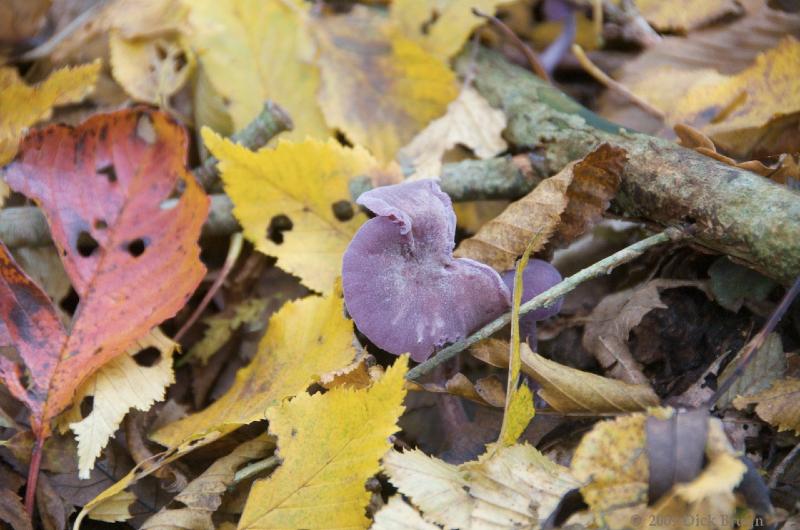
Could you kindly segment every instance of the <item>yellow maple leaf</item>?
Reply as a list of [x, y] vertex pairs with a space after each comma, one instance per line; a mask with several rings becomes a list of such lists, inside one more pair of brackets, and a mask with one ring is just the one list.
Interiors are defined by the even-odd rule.
[[186, 442], [203, 438], [213, 439], [220, 433], [227, 433], [241, 426], [264, 418], [268, 409], [282, 400], [303, 391], [324, 374], [347, 365], [355, 358], [352, 323], [344, 317], [344, 304], [339, 289], [327, 297], [311, 297], [286, 303], [270, 320], [267, 331], [259, 344], [257, 353], [249, 365], [240, 370], [232, 387], [209, 407], [159, 429], [150, 438], [168, 447], [176, 447]]
[[[201, 132], [206, 145], [214, 156], [220, 160], [219, 167], [226, 191], [234, 205], [233, 213], [243, 228], [245, 236], [260, 252], [277, 257], [279, 267], [300, 277], [304, 284], [319, 292], [328, 293], [341, 271], [342, 256], [353, 235], [366, 218], [351, 202], [348, 186], [350, 178], [365, 174], [378, 163], [361, 147], [347, 148], [330, 138], [326, 142], [309, 138], [302, 142], [279, 141], [275, 148], [254, 152], [220, 137], [207, 128]], [[285, 230], [282, 234], [282, 242], [278, 243], [268, 238], [271, 223], [282, 215]]]
[[392, 2], [391, 16], [406, 36], [419, 44], [427, 51], [440, 58], [448, 59], [458, 52], [474, 29], [486, 21], [473, 14], [472, 9], [476, 8], [485, 13], [492, 14], [498, 6], [509, 3], [513, 0], [474, 0], [467, 2], [460, 0], [396, 0]]
[[53, 107], [78, 102], [92, 92], [102, 63], [98, 60], [92, 63], [74, 67], [68, 67], [57, 70], [39, 84], [32, 86], [27, 85], [19, 76], [15, 68], [7, 67], [0, 67], [0, 166], [8, 164], [16, 153], [19, 140], [27, 128], [38, 122], [49, 118]]
[[126, 39], [119, 32], [113, 31], [109, 38], [110, 61], [114, 79], [136, 100], [154, 104], [164, 107], [169, 107], [168, 99], [185, 85], [195, 66], [195, 55], [184, 39], [177, 35], [166, 37]]
[[313, 57], [313, 41], [304, 27], [307, 7], [297, 0], [193, 0], [187, 3], [190, 9], [188, 39], [196, 50], [202, 70], [216, 92], [226, 101], [235, 130], [240, 130], [258, 115], [266, 99], [271, 99], [287, 110], [294, 123], [294, 130], [284, 137], [302, 139], [309, 135], [319, 138], [326, 138], [329, 132], [319, 108], [315, 103], [319, 84], [319, 73], [311, 61]]
[[572, 477], [569, 469], [554, 463], [529, 444], [520, 444], [488, 452], [479, 459], [456, 466], [426, 455], [418, 450], [401, 452], [391, 451], [384, 459], [384, 467], [392, 484], [418, 508], [422, 511], [426, 520], [451, 528], [469, 529], [536, 528], [548, 517], [566, 492], [581, 485]]
[[365, 481], [379, 471], [379, 460], [390, 447], [389, 437], [398, 430], [397, 422], [404, 409], [404, 379], [409, 358], [402, 356], [388, 369], [383, 377], [366, 390], [336, 388], [324, 394], [301, 394], [290, 401], [273, 408], [268, 413], [270, 432], [277, 436], [279, 454], [284, 462], [269, 478], [256, 482], [252, 487], [239, 524], [239, 530], [267, 528], [300, 529], [362, 528], [370, 526], [364, 511], [371, 495], [365, 488]]
[[446, 64], [400, 33], [393, 24], [379, 13], [362, 6], [356, 6], [346, 15], [324, 17], [314, 21], [313, 29], [320, 43], [318, 63], [322, 74], [322, 87], [318, 98], [328, 124], [341, 129], [353, 142], [366, 147], [380, 160], [385, 162], [391, 160], [399, 149], [432, 120], [444, 114], [447, 106], [457, 95], [455, 76]]
[[[58, 418], [62, 433], [67, 427], [74, 432], [78, 443], [79, 478], [88, 479], [95, 461], [130, 409], [146, 411], [156, 402], [164, 399], [166, 388], [175, 381], [172, 366], [172, 356], [177, 345], [156, 328], [138, 341], [126, 354], [119, 356], [104, 366], [80, 387], [73, 401], [74, 405]], [[136, 354], [150, 347], [159, 350], [160, 358], [150, 366], [142, 366], [136, 363]], [[85, 418], [81, 414], [81, 404], [87, 396], [93, 396], [93, 409]]]

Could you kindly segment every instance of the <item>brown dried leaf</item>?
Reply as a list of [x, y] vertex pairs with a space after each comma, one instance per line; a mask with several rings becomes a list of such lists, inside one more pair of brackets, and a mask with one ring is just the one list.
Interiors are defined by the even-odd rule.
[[774, 382], [770, 388], [751, 396], [740, 396], [733, 400], [734, 407], [742, 409], [751, 404], [756, 404], [755, 411], [762, 419], [777, 427], [779, 431], [793, 430], [800, 435], [800, 408], [797, 404], [800, 397], [800, 379], [792, 378], [786, 378]]
[[[444, 383], [426, 383], [420, 384], [410, 381], [405, 383], [408, 389], [414, 391], [424, 391], [458, 396], [473, 401], [482, 405], [501, 408], [504, 406], [506, 397], [504, 385], [497, 377], [492, 376], [480, 379], [474, 384], [462, 373], [457, 373]], [[506, 346], [506, 358], [508, 350]]]
[[458, 257], [471, 258], [487, 264], [500, 271], [512, 269], [515, 261], [535, 235], [537, 240], [531, 252], [538, 252], [549, 242], [558, 245], [565, 245], [583, 234], [606, 210], [619, 185], [621, 172], [627, 155], [623, 149], [603, 144], [581, 160], [571, 163], [556, 175], [545, 180], [526, 196], [510, 205], [496, 218], [484, 225], [475, 236], [463, 241], [454, 254]]
[[6, 488], [0, 489], [0, 521], [7, 522], [14, 530], [32, 530], [30, 519], [25, 511], [22, 501], [17, 494]]
[[659, 290], [692, 286], [705, 292], [707, 288], [704, 282], [684, 280], [656, 279], [638, 287], [609, 295], [594, 309], [584, 330], [583, 343], [584, 348], [593, 353], [598, 361], [611, 376], [633, 384], [647, 384], [649, 380], [642, 374], [640, 364], [634, 359], [627, 344], [630, 331], [639, 324], [644, 316], [650, 311], [657, 308], [666, 308], [659, 296]]

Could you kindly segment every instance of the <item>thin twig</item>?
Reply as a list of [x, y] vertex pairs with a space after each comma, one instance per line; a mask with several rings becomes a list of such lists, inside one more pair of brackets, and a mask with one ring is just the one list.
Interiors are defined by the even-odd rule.
[[260, 473], [277, 467], [282, 461], [276, 454], [265, 459], [251, 463], [243, 468], [236, 472], [231, 483], [227, 488], [230, 490], [239, 483]]
[[770, 489], [774, 489], [777, 485], [778, 480], [783, 473], [785, 472], [789, 465], [796, 457], [800, 455], [800, 442], [785, 456], [775, 468], [771, 474], [768, 486]]
[[539, 77], [547, 82], [551, 82], [550, 78], [547, 72], [532, 49], [517, 36], [505, 23], [495, 16], [487, 14], [476, 8], [472, 9], [473, 14], [479, 17], [487, 19], [509, 40], [521, 51], [526, 58], [532, 71]]
[[577, 44], [572, 44], [572, 52], [584, 70], [599, 82], [609, 89], [621, 95], [646, 112], [654, 116], [663, 121], [665, 117], [664, 113], [647, 102], [632, 92], [625, 86], [612, 78], [591, 62], [581, 46]]
[[[243, 239], [242, 232], [236, 232], [231, 237], [228, 252], [224, 263], [216, 278], [200, 303], [188, 319], [184, 323], [177, 333], [174, 335], [173, 340], [177, 343], [191, 327], [199, 317], [223, 284], [236, 262], [241, 252], [243, 244]], [[188, 356], [184, 356], [179, 360], [179, 364], [183, 364]]]
[[[615, 268], [640, 256], [650, 248], [671, 241], [683, 239], [687, 235], [678, 228], [672, 227], [631, 245], [576, 273], [525, 303], [520, 308], [520, 317], [530, 311], [551, 305], [558, 299], [573, 290], [582, 283], [589, 280], [609, 273]], [[463, 351], [472, 345], [492, 335], [510, 322], [511, 318], [511, 311], [492, 321], [468, 337], [443, 349], [431, 358], [412, 369], [406, 374], [406, 379], [414, 381], [431, 371], [432, 369]]]
[[773, 332], [775, 328], [800, 291], [800, 276], [798, 276], [792, 285], [787, 291], [779, 304], [772, 313], [767, 321], [759, 332], [747, 343], [735, 369], [716, 391], [706, 404], [709, 409], [714, 406], [721, 396], [725, 395], [733, 384], [744, 372], [749, 363], [753, 360], [769, 334]]

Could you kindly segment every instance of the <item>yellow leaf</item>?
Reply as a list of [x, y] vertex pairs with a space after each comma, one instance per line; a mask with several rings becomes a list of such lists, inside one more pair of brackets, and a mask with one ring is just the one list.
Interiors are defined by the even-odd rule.
[[391, 18], [401, 29], [404, 35], [419, 44], [429, 53], [446, 60], [450, 58], [460, 50], [472, 31], [482, 24], [486, 21], [473, 14], [472, 9], [476, 8], [485, 13], [493, 14], [497, 6], [509, 3], [513, 0], [472, 0], [468, 2], [461, 0], [393, 0], [391, 10]]
[[407, 370], [408, 356], [402, 356], [388, 369], [383, 377], [367, 390], [336, 388], [324, 394], [301, 394], [289, 401], [271, 409], [268, 414], [270, 432], [278, 437], [278, 452], [284, 463], [268, 478], [254, 483], [239, 524], [239, 530], [268, 528], [299, 529], [366, 528], [370, 525], [364, 511], [371, 495], [365, 488], [366, 480], [379, 471], [379, 460], [390, 447], [389, 437], [398, 430], [397, 422], [404, 409], [404, 377]]
[[40, 121], [48, 119], [54, 106], [77, 103], [92, 92], [102, 63], [98, 60], [78, 67], [67, 67], [54, 71], [48, 78], [37, 85], [29, 86], [21, 79], [13, 67], [0, 67], [0, 166], [8, 164], [16, 153], [19, 140], [27, 128]]
[[520, 338], [520, 329], [519, 314], [523, 289], [523, 271], [527, 265], [532, 248], [537, 244], [538, 234], [529, 242], [516, 267], [512, 297], [511, 334], [508, 377], [506, 395], [506, 403], [501, 430], [498, 441], [499, 447], [510, 446], [514, 444], [530, 422], [535, 413], [532, 393], [524, 380], [520, 380], [521, 369]]
[[271, 318], [266, 332], [251, 363], [238, 372], [233, 386], [210, 406], [202, 411], [165, 426], [154, 433], [150, 438], [167, 447], [176, 447], [188, 441], [213, 437], [232, 431], [242, 425], [263, 419], [267, 411], [282, 400], [301, 392], [326, 373], [346, 365], [355, 357], [352, 323], [344, 317], [344, 304], [339, 291], [325, 297], [311, 297], [287, 303]]
[[751, 404], [756, 404], [755, 411], [758, 416], [773, 425], [778, 427], [779, 431], [793, 430], [800, 436], [800, 407], [797, 403], [800, 399], [800, 379], [792, 378], [786, 378], [775, 381], [770, 388], [749, 396], [738, 396], [733, 401], [734, 406], [740, 410]]
[[197, 53], [201, 67], [216, 92], [226, 101], [235, 130], [240, 130], [259, 114], [266, 99], [273, 100], [287, 110], [294, 123], [294, 130], [283, 137], [301, 140], [309, 135], [319, 138], [327, 137], [329, 132], [319, 108], [315, 103], [320, 84], [318, 71], [310, 62], [314, 54], [309, 32], [304, 26], [306, 7], [297, 0], [189, 0], [191, 29], [187, 36]]
[[[130, 409], [146, 411], [156, 402], [164, 399], [166, 388], [175, 381], [172, 366], [172, 356], [177, 345], [156, 328], [138, 341], [127, 353], [116, 358], [104, 366], [80, 387], [73, 401], [74, 405], [59, 418], [60, 428], [69, 427], [75, 434], [78, 444], [79, 478], [88, 479], [95, 461]], [[136, 354], [148, 348], [156, 348], [160, 354], [158, 361], [151, 366], [140, 366], [136, 361]], [[82, 418], [81, 409], [82, 400], [93, 395], [93, 409], [87, 416]]]
[[510, 528], [537, 528], [549, 515], [566, 492], [579, 486], [567, 468], [554, 463], [530, 445], [521, 444], [489, 452], [478, 460], [456, 466], [426, 455], [417, 449], [404, 452], [391, 451], [384, 459], [384, 467], [392, 484], [420, 510], [426, 520], [450, 528], [478, 530], [496, 530]]
[[[233, 213], [243, 227], [245, 236], [263, 253], [277, 257], [279, 267], [300, 277], [304, 284], [319, 292], [328, 293], [341, 271], [342, 255], [356, 231], [367, 218], [351, 203], [348, 185], [349, 179], [364, 174], [377, 164], [361, 147], [347, 148], [330, 138], [325, 142], [309, 138], [302, 142], [279, 141], [275, 149], [264, 149], [254, 152], [222, 138], [205, 128], [203, 138], [207, 147], [220, 161], [220, 169], [226, 192], [234, 203]], [[270, 223], [281, 216], [291, 229], [283, 232], [281, 244], [268, 239]], [[345, 211], [344, 221], [337, 218], [337, 211]]]
[[427, 53], [417, 44], [402, 35], [380, 14], [363, 6], [356, 6], [346, 15], [324, 17], [313, 22], [315, 33], [320, 42], [319, 63], [322, 76], [322, 88], [319, 95], [319, 100], [328, 124], [341, 129], [355, 143], [367, 147], [379, 160], [386, 162], [393, 159], [398, 150], [433, 119], [443, 115], [447, 106], [458, 94], [454, 74], [443, 61]]
[[170, 97], [183, 87], [193, 71], [195, 63], [194, 53], [180, 36], [160, 37], [152, 39], [125, 39], [116, 31], [111, 33], [109, 40], [110, 59], [113, 76], [129, 95], [136, 100], [153, 104], [168, 108]]
[[485, 159], [493, 157], [506, 149], [507, 145], [501, 135], [506, 126], [506, 118], [502, 111], [492, 108], [486, 100], [473, 88], [467, 86], [449, 106], [447, 112], [444, 116], [433, 121], [408, 144], [399, 151], [398, 158], [403, 164], [414, 168], [413, 179], [428, 178], [438, 179], [442, 169], [442, 158], [447, 151], [458, 145], [462, 145], [471, 149], [478, 158]]
[[675, 31], [684, 33], [708, 24], [725, 16], [740, 15], [743, 9], [733, 0], [706, 0], [699, 2], [692, 0], [636, 0], [636, 5], [647, 21], [660, 31]]
[[274, 444], [269, 436], [265, 434], [240, 445], [230, 453], [218, 459], [179, 493], [175, 496], [174, 501], [181, 503], [180, 507], [173, 508], [165, 507], [150, 517], [140, 526], [140, 530], [171, 529], [214, 530], [215, 526], [212, 520], [212, 514], [222, 505], [222, 497], [234, 482], [236, 471], [248, 462], [265, 458], [274, 448]]
[[202, 338], [187, 352], [186, 357], [205, 365], [211, 357], [215, 353], [227, 342], [235, 331], [244, 324], [255, 321], [263, 314], [267, 307], [267, 300], [263, 298], [251, 298], [235, 306], [224, 313], [206, 318], [202, 321], [207, 327]]
[[110, 498], [96, 509], [92, 511], [89, 517], [95, 520], [112, 523], [125, 521], [133, 517], [130, 509], [137, 498], [133, 493], [127, 491], [123, 491]]
[[557, 174], [543, 181], [526, 196], [512, 203], [497, 217], [483, 226], [476, 235], [463, 241], [455, 252], [455, 256], [474, 259], [485, 263], [502, 272], [512, 268], [515, 260], [522, 253], [533, 236], [538, 234], [532, 253], [541, 250], [552, 238], [554, 243], [566, 244], [580, 236], [602, 215], [618, 188], [622, 169], [627, 156], [624, 150], [603, 143], [581, 160], [569, 164]]

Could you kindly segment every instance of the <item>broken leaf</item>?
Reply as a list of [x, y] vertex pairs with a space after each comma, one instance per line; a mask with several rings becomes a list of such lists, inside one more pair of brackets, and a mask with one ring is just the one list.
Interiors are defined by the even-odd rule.
[[462, 145], [470, 149], [478, 158], [483, 159], [494, 157], [506, 149], [507, 145], [501, 135], [506, 126], [506, 118], [502, 111], [492, 108], [486, 100], [472, 87], [466, 87], [448, 107], [447, 112], [444, 116], [433, 121], [408, 144], [399, 151], [398, 158], [404, 166], [409, 166], [414, 169], [412, 178], [417, 179], [429, 178], [438, 179], [442, 169], [442, 159], [446, 152], [458, 145]]
[[175, 36], [150, 39], [125, 39], [116, 32], [112, 32], [109, 39], [110, 60], [114, 78], [134, 100], [158, 105], [163, 108], [169, 108], [169, 98], [184, 86], [189, 79], [194, 67], [195, 60], [193, 52], [182, 38]]
[[395, 495], [375, 514], [372, 530], [439, 530], [439, 527], [428, 522], [412, 507], [399, 496]]
[[396, 0], [392, 2], [390, 14], [392, 21], [396, 23], [405, 36], [422, 46], [428, 53], [447, 61], [460, 50], [473, 30], [484, 23], [484, 20], [473, 13], [473, 8], [492, 15], [498, 6], [512, 2], [509, 0], [474, 0], [467, 2], [456, 0]]
[[785, 378], [776, 381], [767, 389], [750, 396], [738, 396], [733, 401], [734, 406], [740, 410], [751, 404], [756, 404], [755, 411], [762, 419], [777, 427], [779, 431], [793, 430], [800, 435], [800, 408], [797, 404], [800, 397], [800, 379], [792, 378]]
[[[78, 389], [72, 407], [59, 417], [61, 427], [72, 429], [78, 443], [79, 478], [87, 479], [94, 466], [95, 461], [130, 409], [146, 411], [156, 402], [164, 398], [166, 387], [173, 383], [172, 355], [177, 345], [156, 328], [135, 343], [126, 353], [117, 357], [101, 368]], [[150, 365], [140, 365], [137, 361], [137, 353], [145, 354], [149, 348], [155, 348], [158, 353], [158, 360]], [[93, 405], [92, 411], [83, 418], [81, 414], [82, 401], [91, 396]]]
[[376, 166], [376, 162], [364, 149], [343, 147], [332, 138], [325, 142], [309, 138], [299, 143], [283, 140], [274, 148], [253, 152], [220, 137], [208, 129], [203, 129], [203, 139], [213, 155], [220, 160], [219, 166], [226, 191], [234, 204], [234, 214], [244, 228], [245, 235], [260, 252], [278, 257], [278, 266], [300, 277], [306, 286], [323, 293], [329, 293], [335, 280], [341, 273], [342, 254], [358, 228], [367, 219], [351, 202], [348, 187], [349, 179], [365, 173]]
[[319, 40], [319, 65], [323, 79], [319, 100], [328, 124], [341, 129], [353, 143], [365, 146], [380, 161], [387, 162], [393, 159], [399, 149], [408, 142], [433, 119], [443, 115], [447, 106], [457, 95], [455, 76], [443, 61], [427, 53], [417, 44], [405, 37], [380, 14], [363, 6], [357, 5], [346, 15], [329, 16], [314, 20], [314, 31]]
[[18, 142], [27, 128], [38, 122], [49, 118], [53, 107], [79, 102], [93, 91], [101, 66], [100, 60], [93, 63], [69, 68], [63, 68], [52, 73], [48, 78], [36, 85], [32, 86], [26, 85], [14, 68], [0, 66], [0, 166], [7, 164], [16, 155]]
[[[204, 275], [197, 240], [208, 209], [208, 200], [192, 175], [185, 170], [186, 137], [183, 129], [168, 117], [153, 110], [137, 108], [91, 118], [78, 127], [53, 126], [31, 133], [22, 144], [20, 157], [6, 169], [6, 179], [10, 186], [36, 200], [45, 213], [56, 245], [80, 301], [69, 332], [62, 327], [48, 298], [18, 269], [2, 246], [1, 288], [8, 294], [0, 297], [6, 330], [1, 342], [14, 346], [30, 376], [27, 387], [22, 384], [20, 367], [3, 357], [3, 377], [13, 394], [30, 408], [32, 429], [42, 439], [50, 433], [49, 420], [68, 406], [78, 386], [107, 362], [126, 351], [138, 339], [182, 307]], [[170, 209], [160, 207], [177, 186], [183, 193]], [[20, 307], [25, 307], [25, 318], [19, 318]]]
[[263, 314], [267, 307], [268, 301], [263, 298], [250, 298], [227, 310], [224, 314], [214, 315], [205, 319], [203, 322], [207, 327], [202, 338], [190, 348], [185, 357], [196, 360], [204, 366], [211, 357], [215, 353], [228, 341], [235, 331], [245, 324], [253, 322]]
[[360, 390], [337, 388], [323, 394], [310, 395], [304, 393], [271, 409], [267, 414], [271, 432], [278, 438], [278, 452], [284, 463], [268, 478], [254, 483], [239, 524], [239, 529], [274, 528], [299, 529], [366, 528], [369, 522], [364, 511], [371, 494], [363, 487], [367, 479], [379, 471], [379, 459], [391, 448], [388, 438], [398, 430], [397, 422], [404, 409], [403, 404], [405, 393], [403, 384], [409, 358], [404, 356], [397, 359], [381, 379], [368, 389]]
[[468, 257], [485, 263], [500, 271], [511, 269], [517, 257], [521, 255], [529, 241], [538, 234], [532, 253], [542, 249], [554, 236], [557, 243], [563, 245], [582, 235], [606, 210], [619, 185], [622, 168], [627, 157], [624, 150], [604, 144], [581, 160], [570, 164], [556, 175], [545, 180], [526, 196], [508, 206], [498, 217], [484, 225], [476, 235], [462, 242], [454, 254], [459, 257]]
[[426, 520], [443, 526], [447, 529], [500, 530], [511, 528], [538, 528], [558, 503], [561, 496], [580, 485], [566, 468], [554, 463], [530, 445], [520, 444], [495, 450], [477, 460], [456, 466], [426, 455], [417, 449], [403, 452], [391, 451], [384, 459], [384, 467], [392, 484], [420, 510]]
[[233, 386], [206, 409], [159, 429], [150, 438], [166, 447], [175, 447], [193, 440], [215, 437], [217, 433], [226, 433], [248, 423], [262, 419], [273, 405], [304, 390], [324, 374], [347, 365], [354, 359], [356, 353], [352, 343], [354, 338], [351, 322], [344, 317], [343, 301], [337, 291], [323, 298], [314, 296], [287, 303], [271, 317], [266, 333], [259, 344], [258, 351], [250, 364], [238, 372]]
[[685, 33], [699, 27], [706, 25], [726, 16], [737, 15], [741, 14], [742, 8], [733, 0], [707, 0], [703, 2], [694, 2], [690, 0], [636, 0], [636, 5], [647, 21], [660, 31], [673, 31]]
[[222, 2], [215, 0], [199, 0], [189, 3], [191, 28], [186, 37], [195, 49], [204, 75], [225, 103], [235, 131], [240, 130], [259, 114], [266, 100], [272, 100], [288, 111], [295, 128], [284, 136], [301, 142], [308, 136], [323, 139], [330, 135], [316, 100], [321, 76], [311, 61], [314, 55], [313, 41], [305, 25], [307, 6], [296, 0], [237, 0]]
[[784, 376], [787, 366], [783, 345], [779, 334], [771, 332], [752, 359], [745, 367], [741, 374], [734, 375], [739, 362], [746, 349], [745, 347], [731, 360], [717, 378], [717, 386], [723, 385], [729, 377], [737, 377], [726, 393], [720, 396], [716, 403], [718, 408], [724, 408], [730, 405], [738, 395], [747, 396], [756, 394], [770, 387], [775, 380]]
[[147, 529], [182, 528], [196, 530], [214, 530], [215, 526], [212, 520], [212, 515], [222, 505], [222, 497], [233, 483], [236, 471], [245, 464], [251, 461], [266, 458], [275, 446], [268, 435], [262, 435], [242, 444], [228, 454], [218, 459], [199, 476], [188, 484], [173, 500], [184, 505], [178, 508], [163, 508], [157, 513], [146, 520], [139, 528], [143, 530]]

